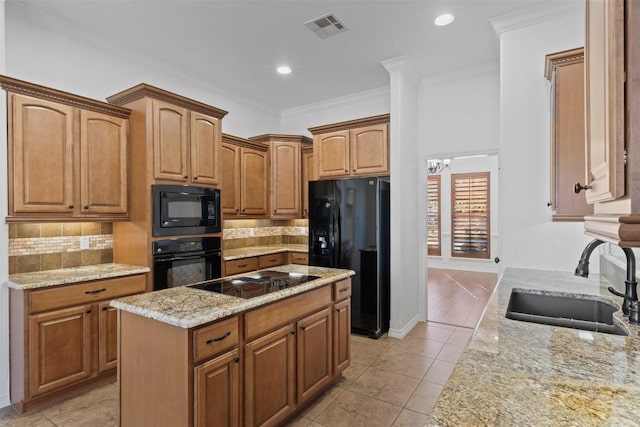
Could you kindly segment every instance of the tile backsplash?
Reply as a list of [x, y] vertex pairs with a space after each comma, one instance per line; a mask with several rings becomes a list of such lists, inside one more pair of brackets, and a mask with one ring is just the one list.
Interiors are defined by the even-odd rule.
[[273, 244], [308, 244], [308, 219], [280, 220], [248, 220], [243, 219], [241, 220], [225, 220], [223, 226], [223, 249], [232, 249], [255, 246], [261, 246]]
[[[30, 224], [9, 224], [9, 274], [32, 272], [75, 267], [113, 262], [113, 226], [111, 222], [89, 222], [85, 223], [52, 223]], [[88, 241], [88, 249], [81, 249], [81, 240], [84, 236]]]

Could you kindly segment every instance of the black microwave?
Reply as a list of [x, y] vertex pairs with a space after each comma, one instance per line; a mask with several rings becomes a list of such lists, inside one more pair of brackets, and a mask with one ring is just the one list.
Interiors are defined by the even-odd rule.
[[217, 233], [221, 231], [220, 203], [220, 189], [181, 185], [152, 185], [153, 221], [153, 236], [166, 236], [190, 234]]

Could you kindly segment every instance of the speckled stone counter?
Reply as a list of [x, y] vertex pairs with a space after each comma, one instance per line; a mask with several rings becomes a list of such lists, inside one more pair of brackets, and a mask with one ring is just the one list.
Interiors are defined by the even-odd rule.
[[172, 325], [184, 328], [191, 328], [237, 313], [310, 290], [347, 278], [355, 274], [352, 270], [348, 270], [317, 267], [310, 267], [299, 265], [287, 265], [269, 268], [271, 270], [312, 275], [320, 278], [306, 283], [264, 295], [248, 299], [244, 299], [182, 286], [124, 298], [112, 301], [111, 306], [131, 313], [150, 318]]
[[308, 252], [308, 245], [292, 244], [278, 244], [276, 245], [258, 246], [233, 249], [227, 249], [223, 251], [223, 261], [230, 261], [236, 259], [265, 255], [282, 252]]
[[428, 423], [429, 426], [463, 426], [476, 425], [499, 426], [640, 426], [640, 328], [630, 325], [619, 314], [615, 315], [629, 332], [629, 337], [590, 332], [507, 319], [505, 315], [512, 288], [533, 289], [596, 295], [621, 303], [621, 299], [610, 295], [606, 289], [607, 283], [576, 277], [570, 273], [517, 269], [507, 269], [490, 301], [479, 325], [438, 400]]
[[150, 272], [148, 267], [111, 263], [72, 268], [13, 274], [9, 276], [8, 286], [11, 288], [24, 290], [41, 288], [60, 285], [125, 276]]

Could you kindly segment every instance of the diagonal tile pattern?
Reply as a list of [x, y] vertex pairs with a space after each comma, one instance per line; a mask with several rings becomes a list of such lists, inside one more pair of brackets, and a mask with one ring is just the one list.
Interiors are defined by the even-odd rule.
[[[293, 427], [386, 426], [424, 426], [461, 352], [473, 333], [471, 329], [435, 323], [418, 323], [406, 339], [400, 340], [385, 336], [377, 340], [355, 335], [352, 336], [352, 362], [339, 381], [311, 404], [302, 410], [288, 425]], [[94, 387], [83, 393], [26, 414], [17, 414], [11, 407], [0, 409], [0, 425], [10, 427], [44, 427], [117, 426], [117, 387], [114, 381]]]

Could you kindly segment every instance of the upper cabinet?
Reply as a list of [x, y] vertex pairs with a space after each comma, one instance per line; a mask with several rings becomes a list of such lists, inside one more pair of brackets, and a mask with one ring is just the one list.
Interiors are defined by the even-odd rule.
[[225, 217], [268, 217], [268, 185], [269, 145], [229, 135], [223, 133], [221, 149], [221, 176], [220, 180], [221, 198], [221, 208]]
[[313, 140], [316, 171], [318, 179], [356, 176], [365, 176], [386, 175], [390, 173], [389, 166], [389, 147], [388, 138], [389, 114], [311, 128], [308, 129], [314, 136]]
[[153, 182], [181, 183], [208, 186], [217, 186], [219, 179], [219, 158], [222, 135], [221, 128], [221, 120], [228, 112], [216, 108], [146, 84], [141, 84], [107, 98], [109, 102], [118, 105], [126, 105], [135, 110], [140, 108], [146, 115], [150, 111], [150, 119], [145, 125], [151, 124], [151, 128], [145, 130], [149, 151], [152, 155]]
[[318, 180], [315, 165], [315, 160], [313, 152], [313, 146], [305, 146], [301, 151], [302, 164], [301, 168], [302, 174], [302, 218], [308, 218], [309, 214], [308, 198], [309, 188], [309, 182]]
[[588, 235], [625, 247], [640, 247], [640, 153], [640, 122], [636, 119], [640, 113], [640, 3], [629, 0], [586, 0], [585, 86], [586, 111], [587, 179], [576, 186], [578, 190], [586, 188], [587, 201], [594, 204], [594, 214], [585, 217], [585, 230]]
[[585, 215], [591, 215], [593, 211], [593, 206], [587, 203], [583, 194], [575, 194], [574, 189], [575, 182], [583, 182], [585, 175], [585, 140], [584, 63], [584, 48], [570, 50], [546, 55], [545, 77], [551, 82], [551, 199], [548, 206], [553, 210], [553, 221], [582, 221]]
[[297, 218], [301, 217], [302, 196], [301, 153], [302, 147], [311, 147], [311, 138], [295, 135], [278, 135], [268, 134], [249, 138], [253, 141], [257, 141], [269, 144], [270, 158], [270, 218]]
[[0, 84], [8, 92], [8, 157], [9, 211], [8, 222], [20, 221], [115, 220], [128, 218], [128, 130], [130, 110], [3, 76], [0, 76]]

